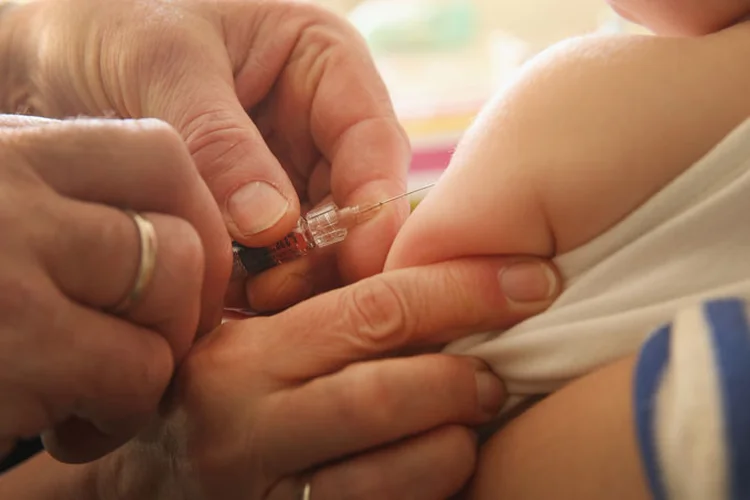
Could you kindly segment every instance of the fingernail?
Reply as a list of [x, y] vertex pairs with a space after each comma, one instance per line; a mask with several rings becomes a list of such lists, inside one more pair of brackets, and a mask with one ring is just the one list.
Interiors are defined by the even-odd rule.
[[512, 265], [501, 270], [499, 276], [501, 287], [508, 300], [519, 303], [526, 303], [543, 301], [552, 297], [557, 287], [558, 277], [548, 265], [535, 262], [526, 262]]
[[504, 390], [501, 381], [491, 372], [485, 367], [477, 369], [475, 373], [477, 390], [478, 403], [482, 412], [494, 416], [500, 409], [503, 399]]
[[227, 208], [230, 216], [241, 233], [248, 236], [257, 234], [275, 225], [286, 213], [290, 206], [289, 201], [276, 189], [266, 182], [256, 181], [248, 184], [239, 189], [230, 197]]

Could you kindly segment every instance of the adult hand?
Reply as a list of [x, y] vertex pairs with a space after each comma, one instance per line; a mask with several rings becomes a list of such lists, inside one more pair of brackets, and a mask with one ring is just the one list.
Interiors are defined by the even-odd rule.
[[[347, 22], [314, 5], [291, 1], [169, 0], [103, 2], [99, 0], [38, 0], [7, 12], [7, 24], [15, 35], [8, 44], [16, 47], [16, 68], [24, 68], [25, 78], [9, 78], [15, 83], [7, 92], [6, 106], [52, 117], [109, 113], [122, 117], [156, 117], [169, 122], [181, 133], [201, 173], [218, 202], [231, 236], [246, 245], [259, 246], [276, 242], [294, 226], [302, 208], [309, 208], [330, 196], [339, 206], [374, 201], [403, 192], [410, 153], [408, 142], [393, 113], [390, 100], [361, 37]], [[366, 277], [380, 271], [391, 243], [408, 213], [408, 204], [402, 200], [354, 232], [324, 264], [291, 268], [282, 277], [253, 284], [249, 292], [259, 309], [273, 309], [332, 286]]]
[[[169, 126], [156, 120], [128, 121], [81, 120], [62, 122], [0, 115], [0, 379], [0, 441], [6, 449], [17, 438], [37, 435], [46, 429], [45, 444], [56, 457], [69, 462], [93, 458], [126, 440], [153, 414], [177, 364], [188, 351], [201, 319], [204, 330], [216, 324], [227, 274], [214, 264], [230, 250], [221, 240], [221, 218], [182, 141]], [[140, 260], [140, 241], [134, 220], [119, 208], [138, 210], [154, 227], [158, 247], [152, 279], [139, 300], [119, 316], [107, 312], [132, 290]]]
[[[505, 258], [475, 258], [385, 273], [311, 299], [274, 316], [227, 323], [198, 342], [177, 376], [170, 419], [151, 434], [131, 443], [98, 464], [99, 492], [118, 484], [121, 498], [148, 498], [158, 491], [159, 498], [264, 499], [298, 499], [304, 482], [310, 481], [313, 499], [443, 499], [455, 493], [472, 474], [475, 461], [475, 439], [467, 427], [485, 422], [495, 415], [504, 398], [501, 383], [476, 359], [435, 354], [385, 358], [406, 348], [442, 344], [477, 330], [505, 328], [548, 307], [559, 289], [558, 283], [537, 283], [554, 274], [540, 261]], [[542, 291], [536, 298], [529, 290]]]

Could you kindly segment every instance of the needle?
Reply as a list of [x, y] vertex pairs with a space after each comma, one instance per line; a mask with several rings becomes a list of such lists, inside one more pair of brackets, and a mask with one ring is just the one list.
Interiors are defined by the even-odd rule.
[[437, 183], [432, 183], [410, 191], [398, 195], [378, 202], [371, 205], [361, 210], [360, 213], [362, 213], [373, 210], [377, 209], [386, 204], [397, 200], [428, 189], [434, 187]]
[[369, 205], [364, 205], [354, 206], [343, 209], [339, 209], [334, 206], [322, 212], [315, 214], [316, 217], [324, 215], [333, 211], [337, 211], [341, 210], [348, 211], [353, 211], [358, 215], [378, 209], [386, 204], [422, 191], [434, 187], [437, 183], [432, 183], [413, 190], [395, 196]]

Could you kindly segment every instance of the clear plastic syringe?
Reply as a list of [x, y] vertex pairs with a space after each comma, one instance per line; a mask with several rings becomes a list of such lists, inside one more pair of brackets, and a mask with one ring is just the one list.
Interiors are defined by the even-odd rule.
[[381, 207], [391, 202], [435, 186], [431, 184], [375, 203], [340, 208], [331, 202], [311, 211], [299, 219], [296, 227], [281, 240], [271, 246], [255, 248], [245, 246], [233, 241], [233, 263], [232, 280], [239, 279], [254, 275], [281, 264], [295, 260], [306, 255], [312, 250], [341, 242], [347, 237], [349, 229], [366, 221], [373, 217]]

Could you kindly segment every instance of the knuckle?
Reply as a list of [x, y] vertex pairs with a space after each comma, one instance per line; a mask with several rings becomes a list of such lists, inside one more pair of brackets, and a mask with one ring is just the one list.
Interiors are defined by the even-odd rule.
[[126, 135], [129, 142], [133, 142], [133, 150], [138, 152], [139, 161], [146, 159], [157, 168], [160, 174], [160, 178], [170, 182], [171, 192], [178, 193], [183, 184], [195, 174], [193, 165], [186, 147], [179, 133], [169, 124], [161, 120], [153, 118], [129, 120], [123, 129], [128, 131]]
[[33, 325], [44, 318], [48, 320], [54, 320], [55, 302], [53, 295], [49, 292], [42, 279], [19, 268], [15, 272], [8, 269], [0, 273], [0, 316], [4, 323], [27, 325]]
[[464, 396], [473, 392], [474, 384], [474, 376], [475, 370], [468, 358], [457, 357], [443, 354], [432, 354], [422, 356], [425, 362], [423, 374], [424, 379], [422, 383], [441, 387], [448, 390], [449, 395]]
[[[93, 388], [94, 394], [111, 394], [114, 388], [108, 384], [119, 385], [122, 392], [119, 397], [131, 395], [128, 399], [132, 401], [122, 410], [131, 415], [146, 415], [152, 413], [156, 408], [172, 377], [174, 366], [172, 352], [167, 342], [160, 337], [156, 342], [151, 341], [149, 346], [144, 346], [140, 353], [130, 357], [124, 367], [126, 370], [122, 377], [117, 377], [121, 382], [109, 380], [105, 386]], [[115, 397], [119, 396], [115, 392]]]
[[201, 238], [197, 231], [188, 221], [175, 217], [171, 217], [169, 221], [169, 232], [168, 241], [170, 242], [168, 263], [171, 268], [175, 278], [184, 277], [192, 277], [191, 281], [200, 288], [205, 265], [205, 256], [204, 249]]
[[185, 118], [186, 123], [185, 130], [186, 143], [190, 145], [190, 150], [193, 155], [197, 154], [209, 147], [226, 139], [235, 139], [241, 143], [248, 133], [239, 125], [233, 112], [221, 107], [210, 106], [206, 108], [201, 108], [194, 111]]
[[462, 310], [473, 310], [471, 306], [473, 302], [470, 298], [470, 294], [466, 293], [469, 290], [476, 289], [476, 284], [467, 278], [464, 268], [459, 265], [450, 265], [445, 267], [440, 275], [442, 283], [440, 287], [441, 291], [448, 291], [452, 290], [456, 292], [454, 297], [450, 297], [461, 301], [460, 305]]
[[[136, 377], [135, 381], [138, 387], [145, 387], [152, 396], [151, 400], [146, 402], [148, 408], [157, 403], [172, 377], [174, 366], [172, 352], [167, 343], [163, 341], [158, 341], [151, 350], [152, 354], [149, 358], [145, 356], [138, 360], [135, 366]], [[151, 388], [149, 392], [147, 388]]]
[[425, 302], [426, 307], [433, 311], [441, 310], [451, 326], [471, 330], [482, 327], [487, 317], [487, 312], [481, 307], [483, 303], [481, 294], [483, 290], [471, 276], [463, 262], [451, 262], [444, 265], [434, 267], [431, 271], [433, 273], [429, 282], [433, 285], [426, 290], [429, 300]]
[[202, 172], [208, 182], [225, 174], [236, 167], [237, 162], [244, 157], [257, 155], [263, 145], [262, 141], [254, 141], [247, 131], [241, 128], [232, 112], [222, 109], [204, 109], [190, 115], [186, 118], [185, 133], [185, 141], [193, 158], [199, 159], [199, 163], [204, 169], [210, 166], [210, 170]]
[[439, 417], [444, 421], [472, 421], [476, 420], [479, 407], [476, 397], [476, 371], [469, 358], [459, 357], [442, 354], [428, 354], [409, 360], [412, 364], [410, 372], [410, 384], [420, 390], [414, 392], [419, 395], [423, 407], [430, 407], [435, 418]]
[[346, 326], [365, 348], [377, 352], [393, 349], [405, 344], [408, 340], [410, 335], [410, 323], [404, 297], [396, 288], [385, 280], [376, 277], [362, 281], [349, 289], [347, 293], [342, 294], [340, 309]]
[[403, 392], [395, 391], [386, 377], [382, 377], [375, 368], [365, 364], [354, 364], [342, 371], [350, 371], [341, 378], [347, 380], [347, 384], [344, 388], [344, 397], [339, 397], [339, 416], [342, 421], [360, 422], [363, 428], [370, 432], [390, 428], [397, 419], [402, 408], [399, 397]]
[[[90, 215], [90, 211], [80, 212], [76, 210], [59, 210], [52, 216], [56, 218], [53, 231], [48, 231], [53, 239], [56, 248], [67, 248], [69, 252], [74, 246], [83, 250], [83, 253], [88, 259], [97, 254], [99, 249], [105, 248], [112, 250], [116, 249], [121, 252], [136, 248], [137, 242], [136, 231], [132, 219], [113, 207], [111, 210], [115, 217], [106, 221], [109, 223], [91, 223], [87, 220], [85, 224], [81, 224], [80, 220]], [[94, 221], [99, 222], [95, 216], [91, 216]]]
[[[202, 338], [194, 344], [188, 356], [180, 363], [176, 376], [180, 392], [181, 403], [188, 411], [196, 415], [205, 414], [206, 400], [215, 400], [217, 394], [221, 394], [226, 384], [228, 371], [234, 373], [237, 366], [242, 366], [245, 379], [249, 381], [246, 389], [253, 391], [264, 377], [265, 368], [262, 364], [266, 351], [249, 337], [245, 326], [234, 323], [227, 323], [220, 329], [215, 331], [212, 335]], [[248, 364], [248, 360], [254, 361]]]
[[438, 438], [442, 440], [441, 446], [447, 452], [434, 455], [440, 460], [444, 460], [446, 463], [436, 464], [437, 468], [444, 471], [446, 481], [454, 483], [450, 489], [459, 489], [472, 474], [475, 469], [477, 461], [477, 439], [473, 431], [466, 427], [456, 425], [452, 425], [441, 429]]
[[282, 0], [273, 6], [278, 8], [282, 18], [296, 17], [307, 20], [310, 23], [343, 24], [341, 17], [332, 12], [331, 10], [317, 3], [301, 3], [296, 0]]
[[[6, 130], [0, 131], [0, 163], [2, 167], [0, 187], [4, 198], [18, 193], [18, 187], [38, 186], [41, 184], [39, 178], [30, 166], [31, 160], [36, 150], [46, 148], [44, 136], [37, 133], [38, 129], [20, 129], [18, 130]], [[25, 198], [22, 196], [17, 196], [13, 198]], [[12, 201], [21, 201], [15, 199]]]
[[202, 288], [205, 271], [205, 261], [202, 243], [197, 233], [189, 223], [176, 217], [168, 217], [165, 222], [162, 218], [157, 228], [161, 256], [157, 255], [157, 277], [154, 281], [153, 293], [150, 297], [151, 313], [151, 325], [157, 327], [168, 336], [178, 356], [182, 357], [193, 338], [198, 321]]
[[455, 462], [473, 462], [476, 456], [477, 447], [476, 442], [476, 438], [472, 430], [466, 427], [458, 425], [451, 425], [444, 428], [442, 432], [442, 437], [445, 443], [445, 447], [451, 449], [454, 454]]

